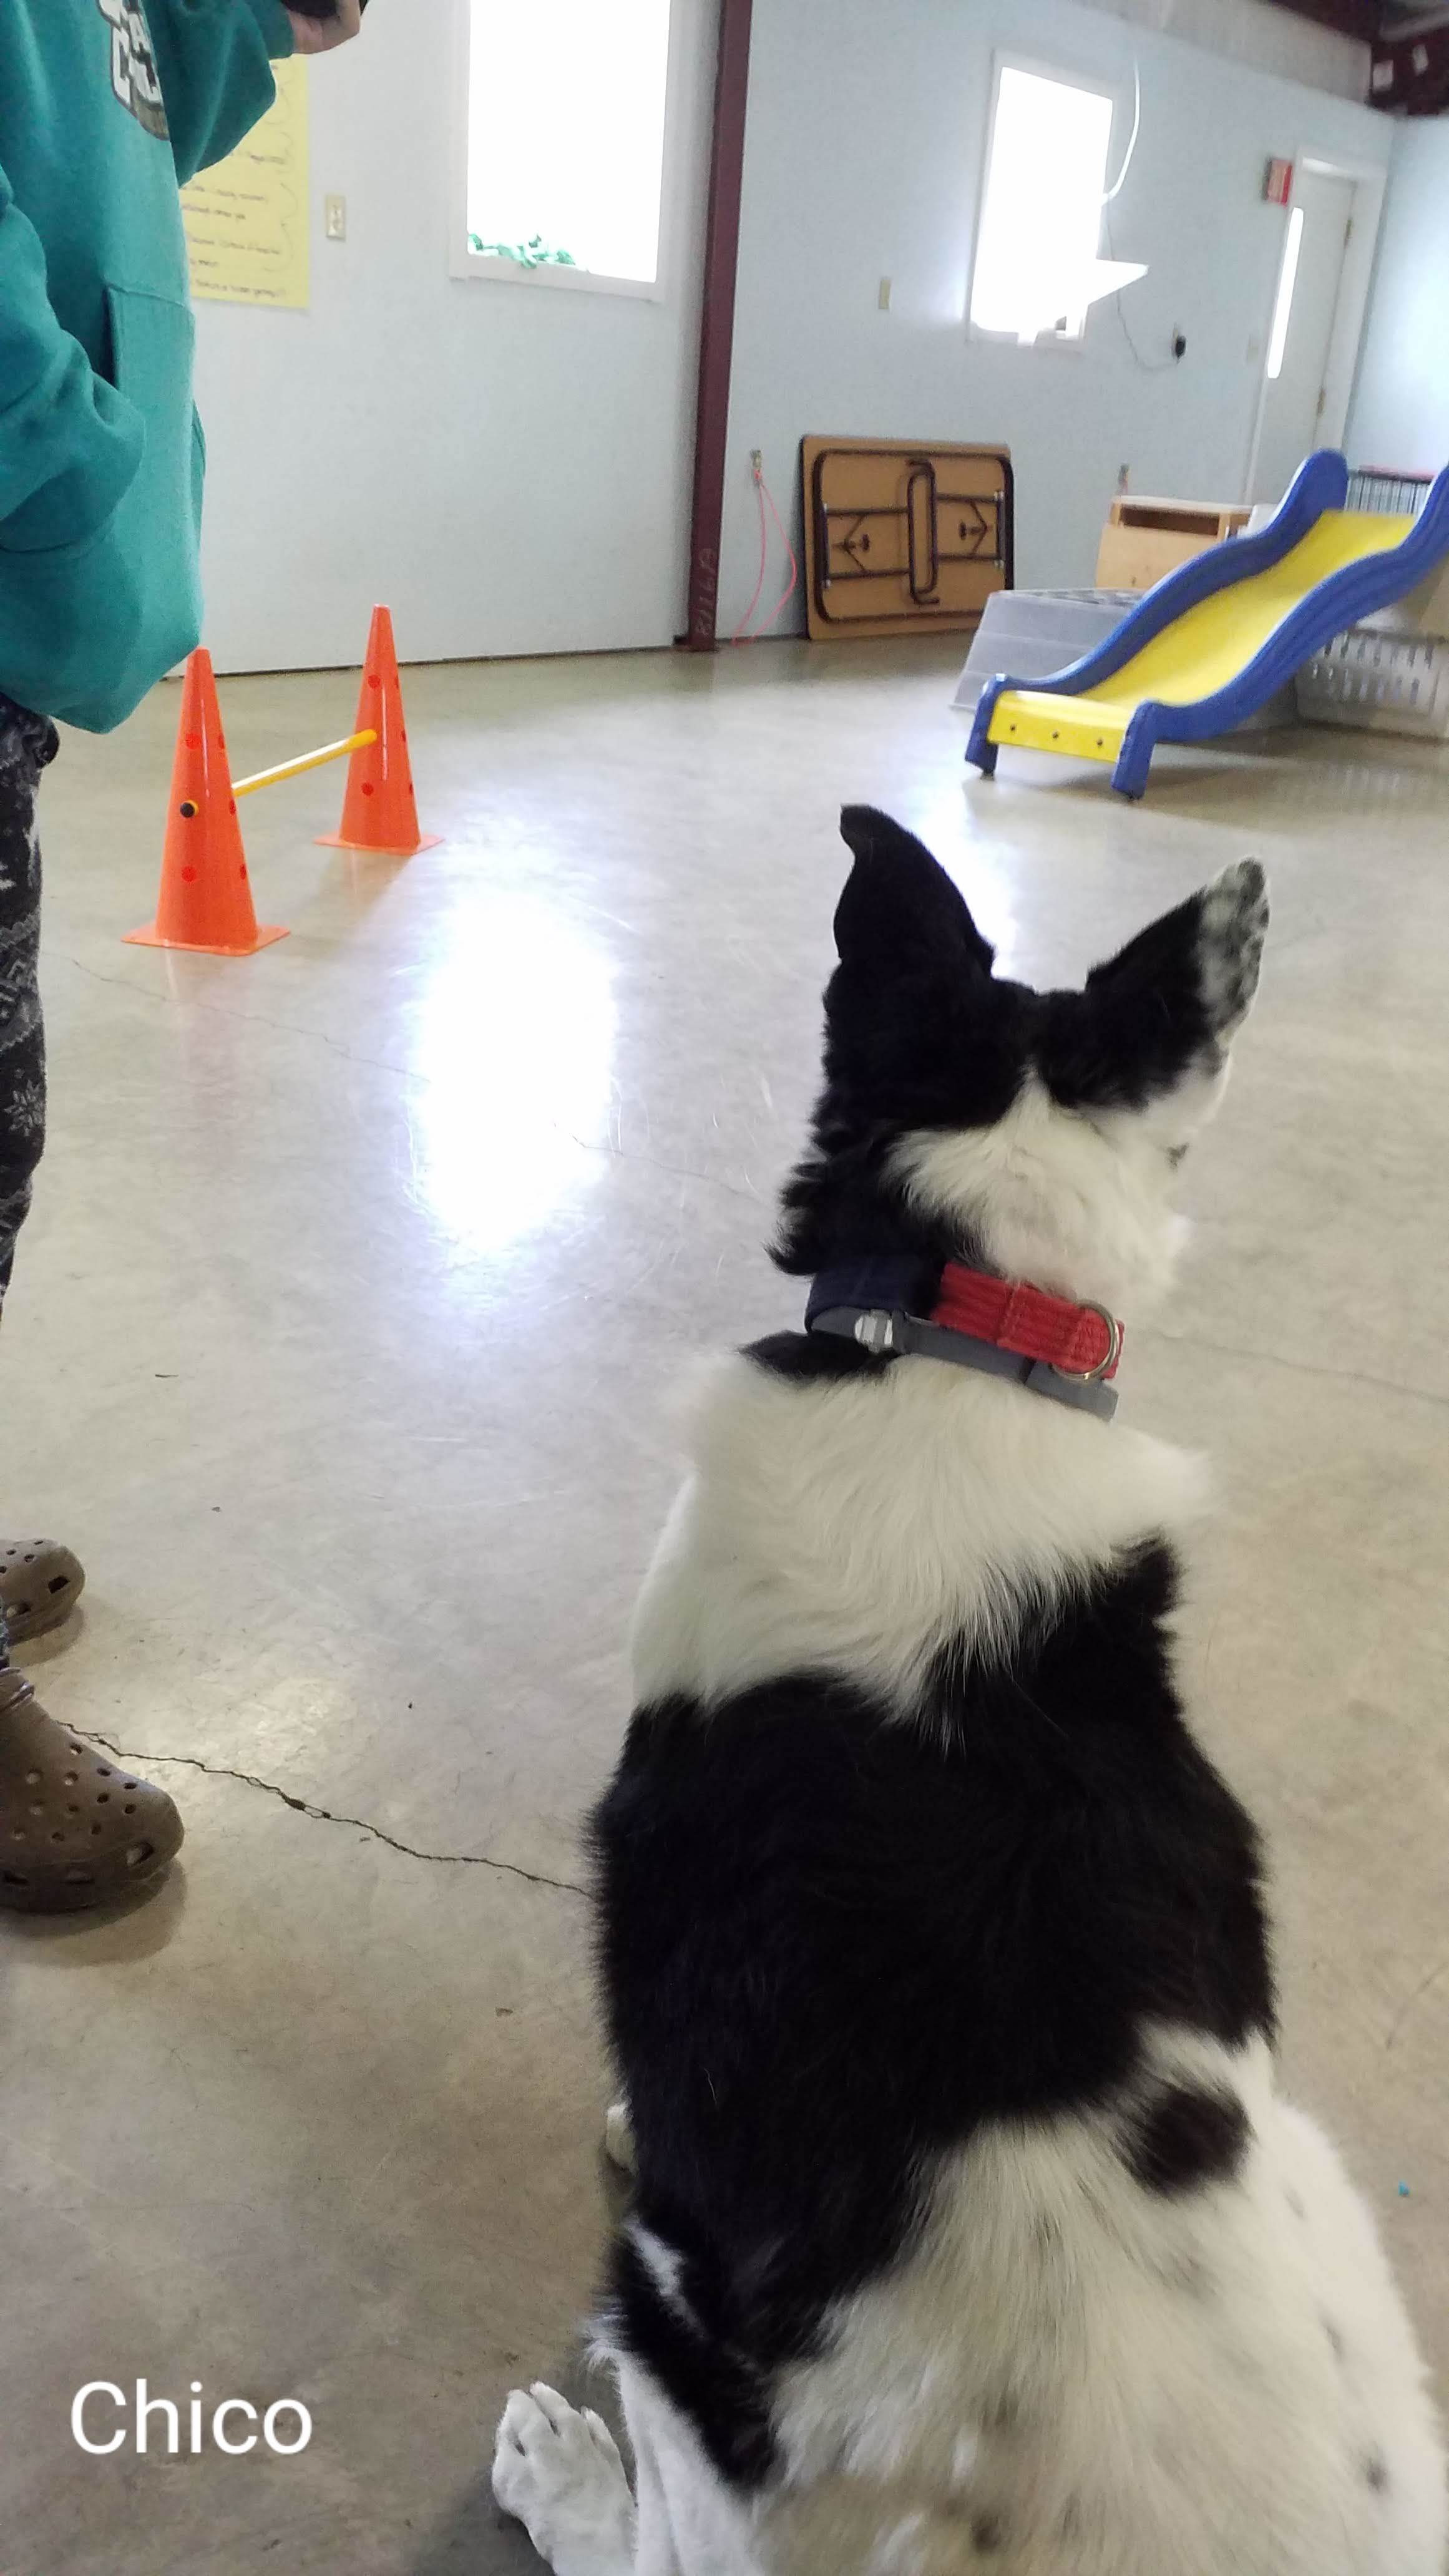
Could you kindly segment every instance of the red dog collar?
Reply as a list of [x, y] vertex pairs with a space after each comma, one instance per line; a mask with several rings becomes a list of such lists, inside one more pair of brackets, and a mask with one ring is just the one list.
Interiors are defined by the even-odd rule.
[[1118, 1370], [1124, 1338], [1122, 1324], [1104, 1307], [1061, 1299], [1026, 1283], [1007, 1281], [951, 1262], [935, 1275], [909, 1259], [881, 1255], [834, 1268], [814, 1279], [807, 1307], [806, 1329], [851, 1339], [878, 1357], [914, 1354], [974, 1368], [1110, 1420], [1118, 1398], [1110, 1383]]
[[1047, 1363], [1062, 1376], [1087, 1382], [1112, 1380], [1117, 1372], [1125, 1334], [1121, 1323], [1104, 1308], [1093, 1303], [1075, 1304], [1022, 1282], [1005, 1281], [949, 1262], [943, 1269], [930, 1322], [1012, 1353]]

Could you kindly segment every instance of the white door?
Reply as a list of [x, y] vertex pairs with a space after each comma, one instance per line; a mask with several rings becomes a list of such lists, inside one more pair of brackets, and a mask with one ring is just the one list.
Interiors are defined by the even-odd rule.
[[1266, 502], [1280, 499], [1305, 458], [1323, 443], [1322, 426], [1326, 382], [1355, 194], [1351, 179], [1300, 172], [1289, 217], [1289, 232], [1267, 361], [1269, 369], [1252, 497]]

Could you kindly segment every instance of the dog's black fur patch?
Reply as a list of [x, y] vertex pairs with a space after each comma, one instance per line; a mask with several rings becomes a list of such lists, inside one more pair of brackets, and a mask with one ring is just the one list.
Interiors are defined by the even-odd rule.
[[611, 2327], [619, 2347], [647, 2368], [696, 2427], [715, 2466], [732, 2482], [750, 2489], [762, 2483], [773, 2463], [774, 2445], [769, 2416], [769, 2377], [761, 2358], [734, 2348], [708, 2261], [693, 2260], [682, 2267], [681, 2290], [699, 2326], [693, 2326], [660, 2292], [627, 2228], [618, 2233], [611, 2249], [606, 2293]]
[[1176, 1575], [1169, 1549], [1158, 1545], [1099, 1579], [1020, 1645], [1008, 1669], [940, 1665], [920, 1724], [907, 1725], [864, 1692], [823, 1676], [784, 1677], [707, 1710], [683, 1697], [637, 1711], [613, 1783], [594, 1813], [603, 1976], [612, 2042], [630, 2102], [638, 2162], [638, 2217], [681, 2257], [680, 2287], [698, 2333], [672, 2310], [632, 2252], [615, 2261], [611, 2328], [693, 2419], [718, 2469], [746, 2486], [769, 2473], [766, 2391], [778, 2366], [812, 2351], [828, 2304], [884, 2270], [912, 2236], [932, 2158], [994, 2120], [1046, 2117], [1104, 2099], [1133, 2074], [1144, 2020], [1183, 2026], [1232, 2045], [1272, 2027], [1273, 2005], [1254, 1828], [1184, 1726], [1163, 1635]]
[[982, 1128], [1001, 1119], [1032, 1072], [1067, 1110], [1140, 1108], [1199, 1068], [1217, 1064], [1221, 1026], [1246, 1006], [1230, 986], [1215, 1002], [1203, 966], [1205, 894], [1195, 894], [1089, 973], [1084, 990], [1040, 993], [992, 974], [993, 953], [954, 882], [916, 838], [869, 807], [847, 807], [841, 827], [855, 860], [835, 917], [839, 964], [826, 989], [823, 1079], [808, 1150], [786, 1187], [774, 1258], [785, 1271], [805, 1275], [859, 1255], [913, 1253], [927, 1261], [980, 1260], [958, 1231], [911, 1205], [885, 1166], [906, 1132]]
[[1135, 2118], [1126, 2145], [1128, 2167], [1145, 2189], [1171, 2196], [1236, 2178], [1244, 2162], [1251, 2133], [1244, 2106], [1227, 2090], [1180, 2083], [1165, 2086]]
[[897, 1363], [891, 1355], [874, 1355], [860, 1345], [836, 1335], [779, 1332], [745, 1347], [744, 1355], [773, 1374], [800, 1383], [877, 1376]]

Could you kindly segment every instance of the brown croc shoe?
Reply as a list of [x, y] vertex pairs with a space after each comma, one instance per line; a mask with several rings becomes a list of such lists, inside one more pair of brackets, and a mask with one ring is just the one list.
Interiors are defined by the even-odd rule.
[[35, 1913], [69, 1912], [99, 1905], [154, 1877], [176, 1853], [183, 1839], [182, 1819], [169, 1796], [85, 1744], [42, 1709], [30, 1685], [11, 1667], [0, 1668], [0, 1908]]
[[85, 1575], [79, 1560], [70, 1550], [53, 1540], [0, 1541], [0, 1616], [13, 1647], [60, 1624], [68, 1616], [84, 1589]]

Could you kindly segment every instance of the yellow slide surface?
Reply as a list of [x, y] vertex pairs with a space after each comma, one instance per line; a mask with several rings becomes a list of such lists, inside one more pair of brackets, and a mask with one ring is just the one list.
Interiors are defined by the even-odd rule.
[[1131, 716], [1145, 700], [1180, 706], [1215, 695], [1247, 668], [1280, 625], [1317, 586], [1352, 563], [1399, 548], [1415, 528], [1414, 518], [1338, 510], [1324, 513], [1297, 545], [1270, 569], [1225, 588], [1184, 613], [1109, 680], [1078, 696], [1024, 689], [1004, 691], [997, 701], [988, 733], [990, 742], [1115, 763]]

